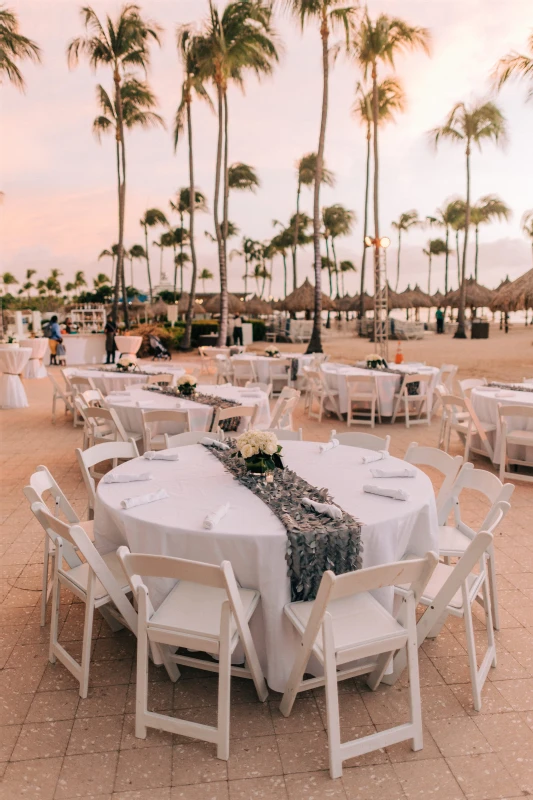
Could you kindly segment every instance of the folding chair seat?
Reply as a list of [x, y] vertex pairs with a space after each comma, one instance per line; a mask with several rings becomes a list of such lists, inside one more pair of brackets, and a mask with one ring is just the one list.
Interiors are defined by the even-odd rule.
[[334, 430], [331, 431], [330, 439], [336, 438], [340, 444], [348, 446], [357, 447], [375, 451], [379, 451], [383, 450], [388, 452], [391, 440], [390, 434], [384, 437], [380, 437], [372, 434], [355, 432], [338, 433]]

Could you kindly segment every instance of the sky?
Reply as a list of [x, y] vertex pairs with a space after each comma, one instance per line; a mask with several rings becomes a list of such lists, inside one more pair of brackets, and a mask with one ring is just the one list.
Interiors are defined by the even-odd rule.
[[[5, 194], [0, 211], [0, 272], [11, 271], [21, 282], [30, 267], [45, 279], [52, 268], [60, 269], [64, 283], [82, 269], [88, 281], [111, 265], [97, 257], [117, 240], [116, 180], [113, 137], [97, 142], [91, 129], [96, 112], [96, 83], [111, 87], [109, 70], [91, 71], [86, 62], [69, 71], [65, 54], [68, 40], [83, 33], [78, 0], [12, 0], [7, 4], [18, 13], [22, 32], [40, 44], [42, 65], [22, 64], [27, 87], [24, 95], [8, 85], [0, 86], [0, 188]], [[390, 223], [403, 212], [415, 208], [422, 217], [433, 215], [448, 197], [465, 193], [464, 149], [444, 142], [437, 151], [428, 140], [428, 130], [440, 124], [456, 102], [488, 97], [491, 90], [489, 76], [498, 59], [512, 49], [524, 51], [533, 22], [532, 0], [368, 0], [369, 14], [386, 13], [398, 15], [411, 24], [430, 28], [433, 54], [414, 53], [399, 57], [395, 67], [407, 94], [408, 110], [381, 131], [380, 143], [381, 173], [381, 232], [393, 241], [387, 253], [389, 275], [394, 283], [396, 258], [395, 235]], [[317, 148], [321, 98], [321, 43], [315, 26], [302, 30], [287, 13], [277, 13], [276, 24], [282, 46], [281, 61], [270, 78], [246, 81], [245, 93], [231, 87], [229, 94], [230, 163], [240, 161], [254, 165], [262, 183], [257, 193], [233, 193], [229, 216], [241, 233], [229, 246], [238, 250], [241, 235], [264, 241], [274, 236], [273, 219], [286, 223], [295, 209], [297, 159]], [[180, 187], [188, 185], [187, 148], [181, 145], [174, 154], [171, 132], [182, 78], [175, 43], [176, 26], [204, 19], [208, 0], [143, 0], [142, 10], [164, 28], [162, 49], [154, 48], [148, 78], [168, 128], [127, 133], [127, 171], [126, 246], [144, 242], [139, 220], [147, 207], [158, 207], [169, 213], [169, 201]], [[492, 288], [508, 275], [513, 279], [532, 267], [531, 246], [521, 232], [520, 220], [525, 210], [533, 207], [533, 103], [527, 104], [525, 83], [507, 84], [496, 99], [507, 119], [509, 142], [503, 150], [489, 143], [472, 157], [472, 199], [496, 192], [513, 209], [510, 221], [485, 226], [480, 233], [480, 280]], [[352, 235], [338, 241], [337, 256], [360, 264], [366, 143], [363, 131], [351, 113], [356, 83], [362, 76], [342, 54], [332, 66], [325, 163], [336, 175], [335, 187], [322, 189], [321, 206], [340, 203], [355, 211], [357, 219]], [[215, 292], [218, 275], [216, 248], [203, 231], [213, 232], [212, 209], [217, 123], [207, 105], [196, 104], [194, 114], [196, 184], [207, 196], [210, 212], [197, 217], [199, 269], [207, 268], [216, 275], [205, 287]], [[400, 288], [418, 282], [427, 289], [427, 260], [422, 251], [429, 239], [442, 234], [424, 228], [412, 230], [403, 240]], [[243, 262], [237, 255], [229, 263], [229, 290], [242, 291]], [[96, 0], [91, 5], [100, 16], [117, 13], [122, 3], [111, 0]], [[443, 290], [444, 258], [433, 262], [431, 291]], [[299, 253], [299, 280], [311, 276], [312, 248]], [[134, 285], [143, 290], [148, 285], [144, 266], [140, 261], [134, 265]], [[279, 258], [273, 265], [273, 296], [282, 291], [282, 264]], [[347, 275], [346, 288], [352, 295], [359, 286], [359, 274]], [[151, 247], [154, 282], [159, 278], [159, 251]], [[302, 210], [312, 213], [312, 193], [303, 189]], [[171, 273], [171, 251], [165, 252], [165, 268]], [[468, 272], [473, 268], [474, 246], [470, 247]], [[380, 78], [391, 72], [383, 67]]]

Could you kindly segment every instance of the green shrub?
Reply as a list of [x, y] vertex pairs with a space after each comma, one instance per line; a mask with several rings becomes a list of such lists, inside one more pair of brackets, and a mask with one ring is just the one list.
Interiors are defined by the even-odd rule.
[[[199, 342], [199, 337], [203, 335], [209, 335], [218, 334], [219, 324], [217, 320], [193, 320], [191, 332], [191, 345], [194, 347], [198, 346]], [[181, 339], [185, 330], [185, 321], [176, 321], [173, 332], [174, 337], [179, 336], [176, 340], [178, 343]], [[178, 330], [182, 333], [177, 334]]]
[[266, 337], [266, 325], [263, 320], [255, 319], [246, 319], [245, 321], [252, 324], [253, 328], [253, 341], [264, 341]]

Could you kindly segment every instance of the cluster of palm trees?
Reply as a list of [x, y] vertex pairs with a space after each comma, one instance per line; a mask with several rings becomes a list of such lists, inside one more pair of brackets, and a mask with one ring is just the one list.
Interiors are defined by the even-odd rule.
[[[38, 272], [34, 269], [27, 269], [24, 282], [20, 286], [17, 293], [20, 297], [25, 293], [29, 302], [32, 289], [35, 289], [38, 297], [49, 297], [54, 296], [58, 297], [63, 294], [78, 293], [82, 288], [88, 286], [83, 271], [77, 271], [73, 281], [65, 283], [63, 288], [59, 280], [62, 274], [58, 268], [52, 268], [47, 278], [34, 281], [34, 277]], [[10, 272], [4, 272], [0, 277], [1, 283], [5, 286], [12, 286], [19, 285], [17, 278]], [[95, 288], [100, 278], [106, 283], [110, 279], [105, 275], [101, 273], [95, 281]]]
[[[375, 294], [382, 292], [379, 160], [379, 130], [405, 108], [405, 94], [394, 72], [396, 56], [419, 49], [429, 55], [430, 32], [384, 13], [372, 18], [367, 9], [338, 0], [280, 0], [278, 5], [290, 11], [302, 28], [313, 27], [320, 35], [322, 70], [322, 98], [317, 150], [300, 160], [297, 171], [296, 211], [287, 225], [281, 225], [270, 242], [258, 245], [244, 238], [241, 250], [246, 262], [246, 276], [252, 262], [264, 289], [268, 279], [266, 263], [280, 255], [287, 275], [287, 255], [292, 257], [293, 286], [297, 281], [297, 253], [302, 244], [313, 243], [315, 280], [315, 316], [309, 352], [321, 350], [322, 269], [327, 270], [331, 290], [350, 262], [337, 263], [334, 240], [352, 227], [355, 215], [339, 206], [321, 209], [320, 191], [333, 180], [325, 166], [330, 74], [335, 55], [342, 49], [361, 75], [353, 110], [366, 132], [367, 154], [362, 241], [373, 245]], [[183, 290], [183, 269], [190, 258], [192, 268], [184, 345], [188, 347], [197, 280], [207, 280], [198, 273], [195, 245], [195, 210], [206, 210], [205, 198], [195, 187], [194, 168], [193, 100], [206, 102], [217, 116], [217, 140], [214, 164], [213, 218], [220, 273], [220, 341], [225, 342], [228, 316], [227, 240], [238, 231], [229, 218], [231, 190], [254, 190], [259, 184], [253, 170], [245, 164], [229, 164], [230, 111], [227, 92], [230, 85], [243, 88], [248, 73], [260, 77], [271, 74], [279, 59], [282, 46], [274, 26], [273, 4], [264, 0], [230, 0], [221, 11], [209, 0], [207, 14], [198, 26], [180, 26], [177, 41], [183, 76], [173, 132], [176, 148], [187, 133], [189, 186], [180, 190], [172, 208], [180, 216], [180, 227], [172, 228], [163, 212], [149, 208], [141, 221], [145, 236], [145, 245], [134, 245], [128, 252], [130, 259], [145, 259], [151, 292], [148, 228], [164, 226], [157, 246], [174, 250], [174, 287], [179, 273]], [[101, 19], [90, 6], [81, 10], [85, 34], [72, 40], [67, 49], [69, 65], [75, 65], [83, 55], [94, 69], [108, 68], [113, 89], [97, 86], [98, 115], [92, 126], [98, 136], [112, 132], [115, 139], [118, 205], [118, 240], [114, 257], [114, 308], [117, 312], [121, 288], [127, 325], [124, 231], [126, 196], [126, 132], [132, 128], [165, 124], [154, 110], [157, 101], [146, 80], [152, 46], [160, 44], [160, 28], [155, 22], [145, 19], [138, 4], [126, 3], [116, 18]], [[430, 133], [435, 146], [448, 139], [464, 148], [466, 175], [465, 199], [451, 199], [431, 220], [444, 226], [446, 238], [429, 240], [428, 258], [444, 252], [448, 266], [450, 232], [455, 232], [461, 295], [457, 336], [464, 336], [466, 260], [470, 228], [476, 231], [476, 269], [478, 227], [493, 218], [508, 216], [508, 208], [493, 194], [473, 205], [471, 198], [471, 154], [473, 146], [503, 142], [507, 135], [505, 118], [494, 101], [467, 103], [454, 105], [443, 124]], [[0, 9], [0, 74], [22, 88], [23, 80], [17, 62], [25, 58], [39, 60], [39, 47], [19, 33], [16, 15], [5, 8]], [[533, 73], [533, 34], [528, 40], [529, 54], [513, 52], [501, 59], [494, 71], [493, 84], [498, 88], [515, 75], [530, 80]], [[395, 224], [399, 242], [397, 281], [400, 269], [401, 234], [417, 223], [417, 215], [407, 211]], [[313, 191], [312, 217], [300, 210], [300, 194], [305, 185]], [[524, 215], [523, 230], [530, 236], [533, 219], [531, 210]], [[366, 248], [361, 261], [361, 286], [365, 280]], [[372, 238], [369, 234], [371, 199], [373, 223]], [[462, 255], [459, 251], [459, 231], [463, 234]], [[184, 214], [188, 215], [188, 230], [184, 226]]]

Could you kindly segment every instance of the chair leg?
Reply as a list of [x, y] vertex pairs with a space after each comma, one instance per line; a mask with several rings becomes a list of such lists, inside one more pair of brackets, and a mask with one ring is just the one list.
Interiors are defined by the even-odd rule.
[[332, 779], [342, 777], [342, 762], [340, 746], [340, 722], [337, 678], [333, 634], [330, 620], [326, 619], [323, 625], [324, 661], [326, 707], [330, 773]]
[[406, 646], [408, 666], [409, 682], [409, 689], [411, 713], [411, 719], [414, 729], [414, 733], [412, 741], [412, 750], [417, 751], [423, 749], [423, 733], [420, 688], [417, 635], [416, 636], [416, 625], [414, 632], [410, 634]]
[[54, 560], [54, 578], [52, 598], [52, 607], [49, 652], [49, 659], [50, 663], [56, 663], [55, 649], [57, 645], [58, 641], [59, 613], [60, 597], [60, 584], [58, 576], [58, 564], [59, 554], [56, 552]]
[[81, 698], [86, 698], [88, 693], [89, 674], [92, 645], [92, 631], [94, 615], [94, 589], [95, 579], [93, 571], [89, 570], [88, 590], [87, 592], [84, 625], [82, 649], [80, 685], [79, 693]]
[[147, 735], [146, 718], [148, 711], [147, 705], [148, 697], [148, 639], [144, 621], [139, 618], [137, 644], [136, 686], [136, 707], [135, 734], [136, 738], [145, 739]]
[[497, 579], [495, 565], [495, 561], [494, 546], [490, 547], [487, 566], [491, 605], [493, 626], [495, 630], [500, 630], [500, 626], [499, 609], [497, 593]]
[[231, 650], [230, 646], [231, 632], [231, 612], [229, 603], [226, 599], [223, 605], [221, 616], [221, 635], [219, 657], [218, 707], [218, 718], [217, 722], [218, 734], [217, 755], [219, 759], [227, 761], [229, 757], [230, 715], [231, 675]]
[[468, 658], [471, 682], [472, 686], [473, 704], [476, 711], [481, 711], [481, 696], [480, 687], [478, 681], [478, 674], [476, 654], [476, 649], [471, 608], [467, 592], [465, 587], [463, 587], [463, 596], [464, 618]]
[[43, 565], [42, 582], [41, 605], [41, 621], [40, 623], [41, 627], [45, 625], [46, 621], [46, 610], [49, 593], [48, 589], [49, 583], [48, 577], [50, 560], [49, 537], [46, 533], [44, 544], [44, 556]]

